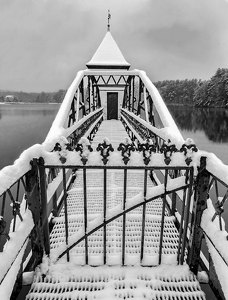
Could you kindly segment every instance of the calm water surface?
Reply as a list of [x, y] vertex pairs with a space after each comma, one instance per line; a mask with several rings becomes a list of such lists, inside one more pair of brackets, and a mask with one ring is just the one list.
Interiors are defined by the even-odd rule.
[[195, 108], [183, 106], [174, 106], [169, 105], [168, 107], [180, 130], [185, 138], [191, 137], [195, 142], [197, 146], [200, 150], [205, 150], [209, 152], [213, 152], [215, 154], [226, 164], [228, 164], [228, 109], [214, 108], [207, 109], [203, 108]]
[[60, 104], [0, 104], [0, 169], [3, 167], [13, 163], [15, 159], [17, 159], [21, 152], [34, 144], [43, 142], [55, 117]]

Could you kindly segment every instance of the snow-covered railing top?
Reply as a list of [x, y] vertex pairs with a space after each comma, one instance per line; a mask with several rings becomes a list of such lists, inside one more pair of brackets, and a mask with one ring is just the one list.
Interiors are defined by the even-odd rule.
[[79, 85], [86, 71], [82, 70], [77, 73], [77, 74], [75, 78], [70, 86], [67, 91], [63, 101], [52, 125], [47, 136], [46, 140], [49, 140], [58, 135], [58, 136], [63, 135], [62, 132], [66, 127], [66, 123], [71, 107], [72, 99], [73, 99], [76, 92], [79, 87]]

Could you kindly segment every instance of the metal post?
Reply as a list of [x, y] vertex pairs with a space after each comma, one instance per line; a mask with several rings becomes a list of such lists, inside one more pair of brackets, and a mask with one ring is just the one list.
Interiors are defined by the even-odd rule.
[[[142, 264], [144, 253], [144, 248], [145, 234], [145, 230], [146, 208], [146, 202], [143, 204], [142, 221], [142, 229], [141, 244], [140, 261]], [[144, 171], [144, 201], [146, 201], [147, 186], [147, 174], [148, 170], [146, 168]]]
[[84, 231], [86, 236], [85, 239], [85, 263], [87, 266], [88, 262], [88, 246], [87, 229], [87, 221], [88, 223], [87, 214], [87, 186], [86, 173], [86, 169], [84, 166], [83, 171], [83, 182], [84, 198]]
[[45, 251], [45, 252], [48, 256], [50, 253], [50, 247], [49, 232], [49, 228], [47, 210], [47, 202], [46, 183], [46, 174], [44, 164], [44, 159], [41, 157], [39, 160], [39, 164], [38, 165], [39, 169], [39, 173], [40, 193], [41, 213], [41, 222], [43, 237], [43, 244]]
[[103, 211], [103, 217], [104, 227], [103, 236], [104, 234], [103, 239], [104, 239], [103, 248], [103, 253], [104, 251], [103, 255], [104, 265], [106, 264], [106, 242], [107, 244], [106, 237], [107, 239], [106, 234], [107, 236], [106, 231], [106, 214], [107, 202], [106, 204], [107, 200], [107, 170], [108, 169], [104, 168], [104, 194]]
[[38, 264], [42, 262], [43, 253], [43, 249], [42, 240], [40, 216], [41, 216], [41, 208], [39, 190], [39, 183], [38, 170], [37, 159], [33, 159], [31, 163], [31, 169], [25, 176], [25, 182], [27, 198], [28, 209], [30, 209], [32, 213], [34, 224], [34, 228], [31, 233], [31, 238], [32, 258], [30, 264], [31, 268], [35, 268]]
[[[126, 236], [125, 238], [126, 230], [126, 215], [124, 212], [123, 217], [123, 229], [122, 246], [122, 264], [124, 267], [125, 263], [125, 240]], [[127, 170], [125, 167], [124, 172], [124, 185], [123, 202], [123, 211], [125, 211], [126, 205], [126, 199], [127, 183]]]
[[183, 238], [182, 243], [180, 259], [180, 262], [181, 266], [184, 262], [184, 259], [186, 246], [187, 236], [187, 232], [189, 224], [190, 208], [191, 198], [192, 194], [193, 178], [193, 168], [191, 168], [190, 171], [189, 185], [187, 198], [186, 209], [186, 214], [184, 222]]
[[196, 180], [195, 188], [194, 203], [192, 215], [192, 227], [189, 245], [189, 249], [188, 253], [187, 262], [189, 265], [190, 269], [193, 273], [197, 274], [199, 263], [201, 247], [202, 240], [203, 236], [203, 232], [200, 226], [202, 215], [207, 206], [208, 191], [210, 175], [206, 168], [206, 157], [201, 157], [199, 171]]
[[166, 196], [167, 188], [167, 184], [168, 172], [169, 171], [165, 170], [164, 188], [164, 195], [162, 197], [163, 202], [162, 203], [162, 207], [161, 224], [160, 236], [159, 247], [159, 251], [158, 264], [160, 265], [162, 260], [162, 256], [163, 240], [164, 227], [165, 213]]
[[63, 175], [63, 185], [64, 197], [63, 195], [64, 201], [64, 210], [65, 226], [65, 239], [67, 250], [67, 261], [68, 263], [70, 259], [68, 247], [68, 239], [69, 235], [68, 222], [68, 217], [67, 200], [67, 196], [66, 179], [66, 173], [65, 168], [62, 169]]
[[[176, 200], [177, 196], [176, 192], [173, 192], [172, 195], [172, 204], [171, 211], [171, 215], [175, 216], [176, 208]], [[174, 170], [174, 178], [177, 178], [178, 171], [176, 170]]]
[[89, 111], [90, 114], [91, 110], [91, 102], [90, 104], [91, 100], [90, 97], [91, 97], [90, 82], [90, 76], [88, 76], [88, 97]]

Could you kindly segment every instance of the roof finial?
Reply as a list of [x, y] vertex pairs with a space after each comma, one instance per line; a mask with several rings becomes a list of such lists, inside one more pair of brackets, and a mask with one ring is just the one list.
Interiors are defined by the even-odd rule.
[[110, 10], [108, 10], [108, 21], [107, 30], [110, 31], [110, 21], [111, 17]]

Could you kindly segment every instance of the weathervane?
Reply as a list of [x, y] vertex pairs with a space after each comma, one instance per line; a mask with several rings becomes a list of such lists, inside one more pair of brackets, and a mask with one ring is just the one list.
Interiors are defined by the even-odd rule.
[[110, 21], [111, 17], [110, 10], [108, 10], [108, 21], [107, 30], [110, 31]]

